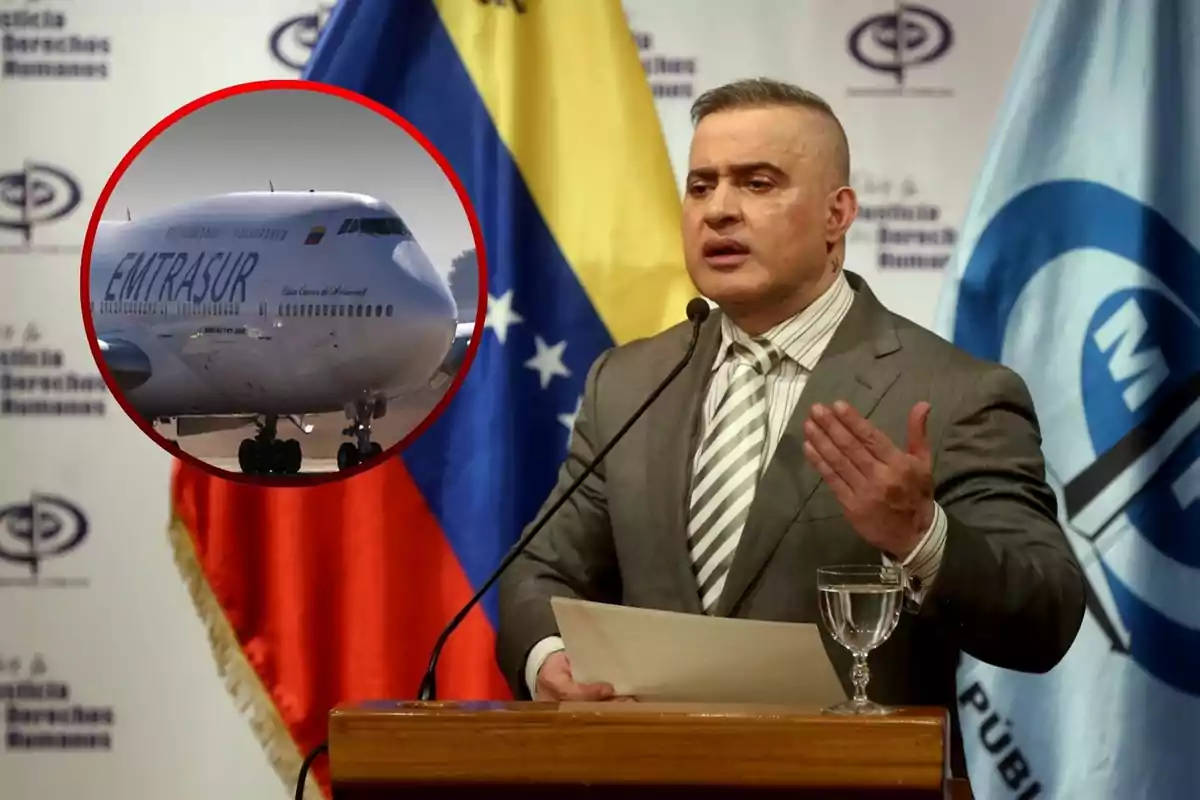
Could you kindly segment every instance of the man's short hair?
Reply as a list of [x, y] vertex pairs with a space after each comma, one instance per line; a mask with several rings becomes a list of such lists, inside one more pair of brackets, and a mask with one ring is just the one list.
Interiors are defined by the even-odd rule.
[[835, 151], [836, 167], [842, 180], [848, 183], [850, 178], [850, 160], [848, 140], [844, 128], [827, 101], [816, 94], [793, 84], [762, 77], [735, 81], [703, 92], [691, 106], [691, 120], [697, 126], [702, 119], [714, 113], [735, 109], [780, 106], [802, 107], [816, 112], [827, 118], [832, 123], [835, 134]]

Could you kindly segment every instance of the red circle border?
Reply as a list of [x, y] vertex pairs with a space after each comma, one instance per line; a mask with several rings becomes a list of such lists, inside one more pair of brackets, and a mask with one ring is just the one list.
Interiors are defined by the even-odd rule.
[[[139, 139], [120, 161], [106, 182], [90, 217], [81, 256], [81, 312], [90, 350], [110, 393], [125, 413], [153, 441], [175, 458], [214, 477], [239, 483], [270, 488], [304, 488], [335, 483], [363, 474], [398, 456], [407, 446], [436, 422], [453, 400], [472, 366], [483, 334], [488, 300], [486, 248], [478, 216], [463, 183], [447, 159], [416, 126], [388, 107], [356, 92], [334, 85], [301, 79], [273, 79], [235, 84], [206, 94], [182, 106], [161, 120]], [[176, 123], [202, 108], [227, 98], [259, 91], [315, 91], [353, 102], [384, 117], [402, 129], [426, 151], [452, 185], [467, 216], [475, 246], [478, 275], [478, 292], [475, 322], [468, 350], [450, 385], [436, 405], [417, 426], [399, 441], [368, 462], [342, 471], [293, 476], [248, 475], [220, 469], [184, 452], [156, 431], [151, 423], [134, 410], [119, 390], [102, 357], [90, 310], [90, 266], [95, 237], [101, 217], [116, 186], [135, 159], [158, 137]]]

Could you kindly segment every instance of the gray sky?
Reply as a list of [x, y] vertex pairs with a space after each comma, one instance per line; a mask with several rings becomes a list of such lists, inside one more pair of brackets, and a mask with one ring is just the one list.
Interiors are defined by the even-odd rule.
[[125, 219], [127, 205], [134, 218], [182, 202], [225, 192], [268, 190], [271, 180], [276, 190], [333, 190], [364, 193], [387, 202], [397, 210], [441, 273], [446, 274], [455, 255], [474, 247], [468, 217], [454, 190], [432, 157], [402, 128], [373, 111], [339, 97], [314, 91], [281, 89], [243, 94], [211, 103], [175, 123], [140, 153], [116, 185], [102, 214], [105, 219]]

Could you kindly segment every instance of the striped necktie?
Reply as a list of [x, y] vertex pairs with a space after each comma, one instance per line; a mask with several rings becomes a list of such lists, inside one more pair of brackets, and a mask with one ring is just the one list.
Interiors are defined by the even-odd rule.
[[758, 338], [743, 342], [735, 342], [732, 347], [736, 357], [729, 384], [701, 445], [692, 483], [688, 531], [688, 545], [704, 612], [711, 613], [719, 597], [754, 496], [767, 436], [767, 405], [766, 374], [782, 360], [782, 353], [769, 341]]

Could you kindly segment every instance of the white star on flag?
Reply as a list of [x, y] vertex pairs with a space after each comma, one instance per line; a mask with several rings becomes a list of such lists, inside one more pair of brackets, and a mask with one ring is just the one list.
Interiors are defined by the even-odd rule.
[[546, 389], [555, 375], [569, 377], [571, 373], [565, 366], [562, 360], [562, 355], [567, 343], [563, 341], [549, 347], [540, 336], [535, 336], [536, 355], [523, 365], [539, 373], [541, 388]]
[[494, 331], [500, 343], [505, 344], [509, 326], [525, 321], [512, 307], [513, 293], [511, 289], [499, 297], [488, 294], [488, 303], [485, 321], [485, 329], [490, 328]]
[[567, 428], [569, 434], [573, 434], [573, 430], [576, 419], [580, 411], [582, 403], [582, 396], [580, 396], [573, 411], [557, 415], [557, 420]]

